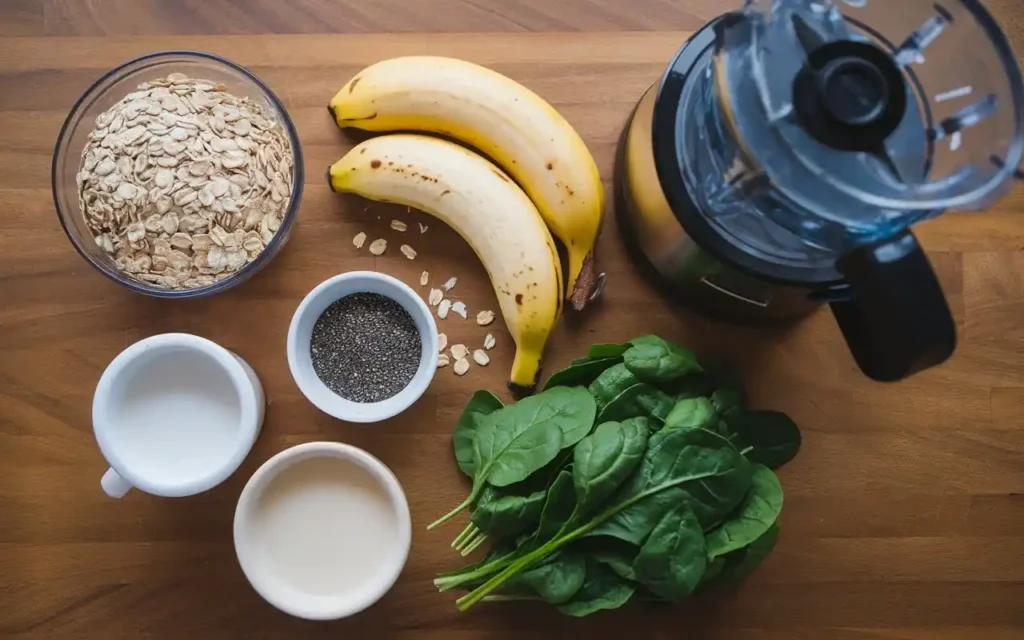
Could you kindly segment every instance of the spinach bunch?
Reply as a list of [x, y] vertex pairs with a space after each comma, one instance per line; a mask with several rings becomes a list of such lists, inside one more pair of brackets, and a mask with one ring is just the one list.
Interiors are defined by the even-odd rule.
[[470, 507], [470, 523], [451, 545], [466, 555], [490, 540], [493, 549], [482, 561], [435, 578], [439, 590], [468, 589], [455, 603], [463, 611], [482, 601], [533, 599], [548, 602], [569, 616], [585, 616], [600, 610], [618, 608], [633, 598], [677, 601], [703, 589], [742, 579], [772, 551], [778, 536], [777, 520], [783, 505], [783, 489], [773, 470], [792, 459], [800, 448], [800, 431], [784, 413], [750, 410], [735, 377], [713, 359], [701, 363], [692, 351], [650, 334], [623, 344], [595, 344], [586, 355], [552, 376], [542, 393], [506, 407], [486, 390], [475, 393], [456, 425], [453, 442], [458, 467], [473, 480], [469, 495], [461, 505], [429, 527], [435, 527]]

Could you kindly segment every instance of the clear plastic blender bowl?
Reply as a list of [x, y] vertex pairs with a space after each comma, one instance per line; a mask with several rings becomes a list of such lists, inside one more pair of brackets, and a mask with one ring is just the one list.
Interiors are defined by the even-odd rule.
[[916, 222], [951, 209], [982, 209], [1006, 193], [1024, 152], [1024, 99], [1020, 71], [1009, 44], [990, 15], [976, 1], [860, 0], [749, 0], [742, 11], [723, 22], [704, 86], [696, 86], [682, 107], [706, 115], [680, 130], [678, 143], [693, 170], [687, 178], [704, 203], [704, 213], [726, 235], [749, 249], [781, 261], [826, 262], [854, 247], [893, 236]]

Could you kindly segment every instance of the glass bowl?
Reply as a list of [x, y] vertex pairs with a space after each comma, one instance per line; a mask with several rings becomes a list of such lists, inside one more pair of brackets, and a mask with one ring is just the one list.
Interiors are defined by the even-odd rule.
[[[130, 290], [146, 295], [165, 298], [190, 298], [212, 295], [242, 283], [263, 268], [284, 246], [296, 217], [301, 197], [304, 174], [301, 150], [296, 130], [281, 101], [264, 83], [248, 70], [226, 59], [207, 53], [188, 51], [167, 51], [144, 55], [115, 68], [96, 81], [75, 104], [62, 127], [55, 148], [52, 167], [52, 187], [55, 206], [61, 223], [76, 250], [99, 272]], [[282, 216], [278, 230], [258, 255], [227, 277], [207, 285], [184, 289], [174, 289], [136, 280], [118, 269], [112, 257], [99, 246], [87, 224], [79, 202], [77, 180], [84, 148], [99, 116], [144, 82], [166, 77], [172, 73], [183, 73], [192, 78], [208, 80], [225, 85], [230, 94], [250, 97], [264, 108], [264, 116], [280, 123], [291, 146], [293, 154], [292, 185], [289, 204]]]

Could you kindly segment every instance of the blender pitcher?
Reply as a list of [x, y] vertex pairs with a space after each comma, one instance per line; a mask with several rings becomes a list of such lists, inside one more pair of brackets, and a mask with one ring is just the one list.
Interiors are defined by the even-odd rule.
[[617, 210], [622, 233], [633, 254], [665, 291], [700, 310], [727, 319], [773, 319], [798, 317], [821, 304], [828, 303], [857, 364], [873, 380], [892, 381], [945, 361], [955, 349], [955, 328], [944, 294], [910, 226], [949, 210], [980, 210], [1009, 191], [1024, 152], [1024, 86], [1012, 50], [990, 14], [977, 1], [748, 0], [741, 11], [724, 15], [700, 30], [682, 47], [663, 79], [642, 98], [623, 134], [616, 171]]

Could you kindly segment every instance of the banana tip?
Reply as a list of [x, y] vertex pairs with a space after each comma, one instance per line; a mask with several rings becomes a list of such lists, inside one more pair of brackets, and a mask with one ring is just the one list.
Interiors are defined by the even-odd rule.
[[336, 192], [331, 177], [331, 171], [330, 166], [326, 169], [325, 176], [328, 184], [331, 190], [332, 191]]
[[337, 121], [337, 119], [334, 106], [330, 104], [327, 107], [327, 108], [331, 116], [334, 121]]
[[512, 381], [508, 381], [507, 386], [513, 397], [518, 399], [533, 394], [536, 390], [536, 384], [526, 385], [519, 384]]

